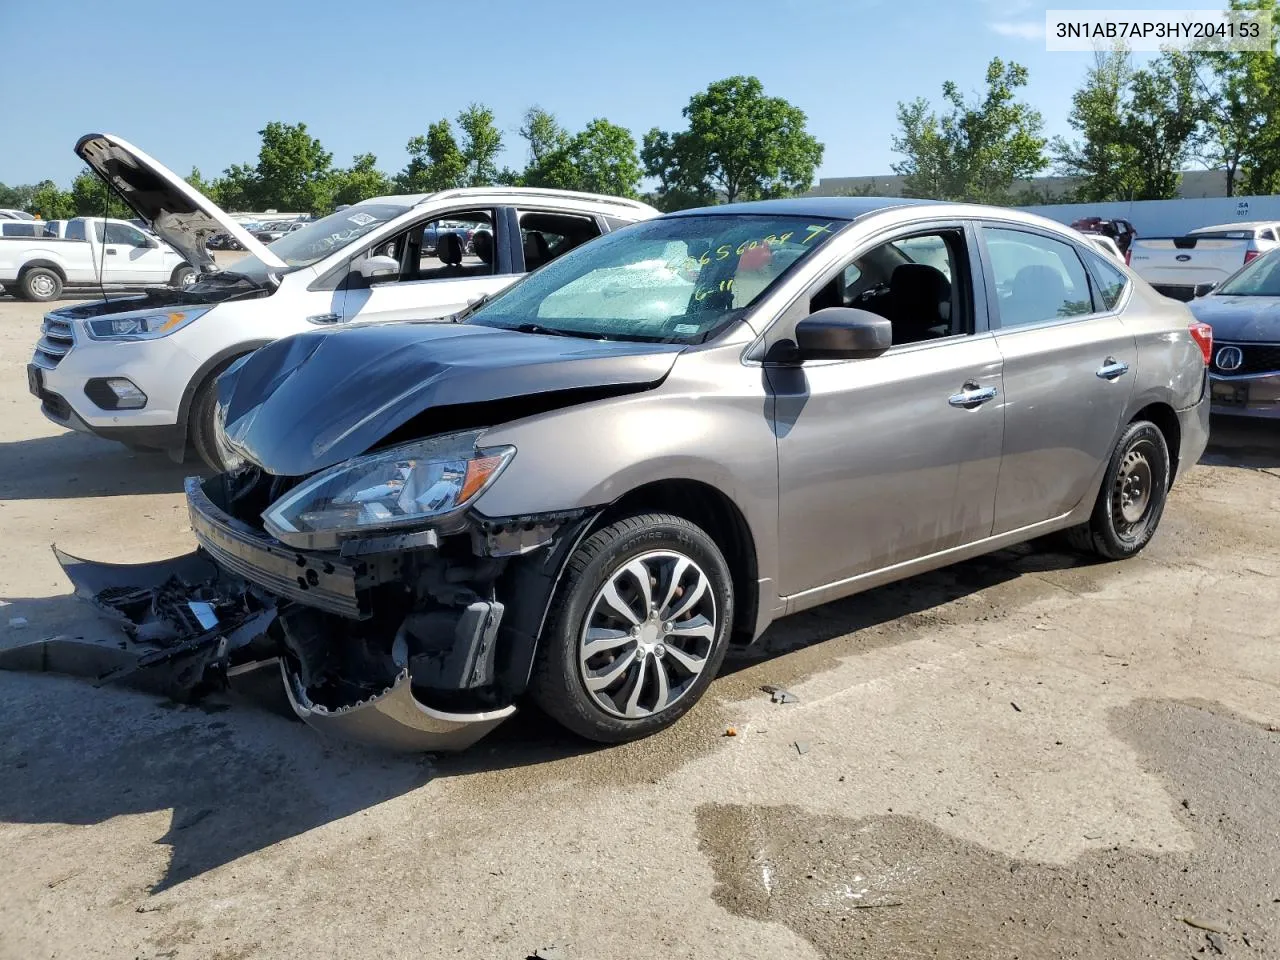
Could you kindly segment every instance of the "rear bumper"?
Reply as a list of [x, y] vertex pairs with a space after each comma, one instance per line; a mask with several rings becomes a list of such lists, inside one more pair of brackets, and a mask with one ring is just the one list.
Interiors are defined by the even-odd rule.
[[1180, 432], [1179, 455], [1176, 471], [1176, 476], [1180, 477], [1200, 460], [1207, 446], [1210, 433], [1210, 420], [1211, 406], [1207, 394], [1194, 406], [1178, 412]]
[[1280, 371], [1233, 377], [1210, 374], [1210, 391], [1213, 405], [1212, 412], [1216, 415], [1261, 418], [1280, 418]]

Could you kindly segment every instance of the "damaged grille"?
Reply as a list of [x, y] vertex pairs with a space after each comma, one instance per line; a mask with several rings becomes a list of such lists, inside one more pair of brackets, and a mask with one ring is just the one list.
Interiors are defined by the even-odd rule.
[[74, 337], [71, 323], [48, 314], [42, 323], [41, 336], [36, 346], [33, 362], [44, 369], [54, 369], [74, 345]]

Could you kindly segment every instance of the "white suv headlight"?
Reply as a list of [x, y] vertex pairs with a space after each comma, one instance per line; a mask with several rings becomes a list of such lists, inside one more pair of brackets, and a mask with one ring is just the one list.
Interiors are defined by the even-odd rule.
[[342, 538], [368, 531], [420, 526], [461, 509], [488, 487], [516, 452], [509, 446], [480, 450], [476, 447], [479, 431], [437, 437], [392, 448], [354, 459], [317, 474], [271, 505], [262, 515], [268, 531], [286, 544], [304, 549], [332, 549]]
[[204, 306], [137, 315], [108, 316], [85, 321], [85, 330], [92, 339], [122, 341], [152, 339], [166, 336], [185, 326], [207, 312], [212, 306]]

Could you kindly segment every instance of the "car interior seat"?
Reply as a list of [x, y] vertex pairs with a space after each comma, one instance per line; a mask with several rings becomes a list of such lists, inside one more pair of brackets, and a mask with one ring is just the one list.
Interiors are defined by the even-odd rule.
[[488, 229], [482, 229], [475, 232], [472, 239], [473, 250], [476, 256], [482, 261], [482, 265], [473, 270], [478, 275], [487, 275], [493, 272], [495, 249], [493, 235]]
[[523, 235], [523, 246], [526, 271], [531, 271], [551, 260], [549, 244], [541, 232], [534, 230], [524, 230]]
[[440, 277], [459, 276], [463, 275], [461, 264], [463, 257], [463, 244], [461, 238], [454, 232], [445, 232], [438, 235], [436, 247], [436, 256], [444, 266], [438, 270], [435, 275]]
[[897, 266], [890, 275], [889, 311], [894, 344], [909, 343], [935, 338], [940, 333], [934, 328], [950, 326], [951, 285], [944, 274], [935, 267], [924, 264], [909, 263]]

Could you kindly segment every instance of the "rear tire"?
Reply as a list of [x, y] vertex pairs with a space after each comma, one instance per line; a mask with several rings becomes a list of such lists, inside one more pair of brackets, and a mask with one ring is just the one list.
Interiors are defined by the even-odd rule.
[[530, 696], [541, 709], [568, 729], [590, 740], [613, 743], [646, 737], [674, 723], [698, 701], [718, 671], [728, 647], [734, 600], [731, 574], [719, 548], [703, 530], [683, 518], [659, 513], [622, 518], [590, 536], [571, 554], [552, 603], [552, 611], [541, 637], [530, 683]]
[[22, 297], [28, 300], [38, 302], [47, 302], [57, 299], [61, 294], [63, 287], [63, 280], [56, 271], [45, 267], [32, 267], [23, 272], [19, 281], [19, 288]]
[[1067, 542], [1078, 550], [1095, 554], [1109, 560], [1119, 560], [1134, 556], [1145, 548], [1157, 529], [1167, 498], [1171, 471], [1168, 447], [1162, 432], [1150, 421], [1135, 421], [1126, 428], [1115, 447], [1089, 522], [1065, 531]]

